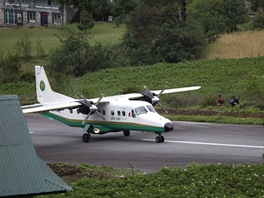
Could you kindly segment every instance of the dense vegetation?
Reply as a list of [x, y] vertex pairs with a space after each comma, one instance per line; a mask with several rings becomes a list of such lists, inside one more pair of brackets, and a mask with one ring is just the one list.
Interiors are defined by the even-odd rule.
[[74, 190], [63, 194], [44, 196], [47, 197], [72, 197], [76, 198], [91, 197], [264, 197], [264, 165], [240, 165], [236, 166], [232, 165], [224, 165], [220, 164], [216, 165], [201, 165], [196, 163], [192, 163], [185, 168], [176, 167], [172, 168], [164, 167], [157, 172], [145, 174], [136, 172], [132, 176], [130, 171], [123, 172], [119, 169], [119, 173], [113, 169], [105, 167], [95, 169], [92, 167], [82, 165], [78, 167], [74, 167], [62, 164], [52, 165], [54, 171], [68, 181], [68, 183]]
[[[258, 0], [251, 1], [251, 8], [246, 7], [244, 0], [204, 0], [206, 1], [196, 0], [189, 1], [183, 0], [174, 1], [170, 0], [154, 1], [145, 0], [141, 1], [135, 0], [125, 1], [109, 1], [105, 0], [97, 1], [85, 1], [57, 0], [61, 4], [67, 4], [71, 3], [76, 4], [80, 9], [80, 17], [76, 29], [72, 31], [66, 28], [57, 33], [57, 37], [60, 38], [61, 44], [48, 51], [43, 45], [47, 46], [46, 41], [41, 41], [40, 38], [34, 38], [35, 34], [33, 29], [31, 34], [25, 34], [17, 44], [15, 50], [0, 56], [0, 70], [3, 68], [1, 74], [7, 78], [1, 80], [2, 84], [20, 79], [15, 76], [7, 76], [18, 71], [18, 66], [24, 63], [23, 61], [31, 61], [33, 55], [32, 51], [33, 47], [36, 49], [35, 58], [46, 58], [46, 65], [54, 72], [63, 72], [68, 75], [70, 74], [76, 77], [84, 75], [89, 71], [94, 71], [107, 68], [117, 67], [150, 65], [158, 63], [176, 63], [188, 60], [195, 60], [203, 58], [203, 52], [207, 44], [213, 41], [221, 34], [242, 30], [263, 29], [263, 2]], [[91, 45], [91, 39], [92, 30], [95, 26], [95, 21], [106, 21], [106, 16], [113, 15], [115, 20], [118, 25], [120, 21], [126, 24], [126, 30], [120, 41], [105, 45], [98, 43]], [[1, 57], [5, 57], [13, 59], [20, 59], [24, 60], [15, 64]], [[55, 42], [50, 41], [49, 45], [58, 44], [58, 40]], [[24, 79], [32, 79], [26, 73]], [[11, 72], [5, 69], [13, 67]], [[249, 16], [254, 12], [253, 18]]]

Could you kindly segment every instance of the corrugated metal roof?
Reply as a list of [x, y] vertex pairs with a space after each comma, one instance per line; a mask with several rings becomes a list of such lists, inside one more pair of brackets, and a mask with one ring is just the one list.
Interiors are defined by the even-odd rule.
[[5, 196], [25, 195], [36, 194], [62, 192], [72, 189], [54, 173], [40, 160], [35, 151], [29, 132], [25, 119], [22, 112], [18, 97], [14, 95], [7, 96], [0, 96], [0, 197]]

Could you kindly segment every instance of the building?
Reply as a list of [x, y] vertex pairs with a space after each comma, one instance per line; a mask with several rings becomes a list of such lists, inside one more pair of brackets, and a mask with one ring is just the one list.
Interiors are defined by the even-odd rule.
[[72, 5], [60, 5], [54, 0], [0, 0], [0, 27], [16, 26], [19, 25], [28, 27], [49, 26], [57, 25], [61, 25], [65, 23], [70, 23], [78, 12], [78, 8], [77, 8]]
[[0, 169], [0, 197], [32, 197], [35, 195], [55, 193], [62, 193], [73, 189], [53, 172], [49, 168], [37, 155], [30, 136], [28, 127], [21, 109], [21, 107], [17, 96], [13, 95], [7, 95], [5, 96], [0, 96]]

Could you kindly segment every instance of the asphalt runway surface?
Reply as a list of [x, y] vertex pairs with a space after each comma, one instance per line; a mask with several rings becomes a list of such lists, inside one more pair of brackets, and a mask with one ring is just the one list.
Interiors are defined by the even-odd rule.
[[125, 137], [122, 132], [114, 133], [110, 133], [103, 135], [93, 135], [89, 143], [83, 143], [81, 138], [82, 134], [82, 129], [69, 127], [57, 121], [48, 119], [36, 114], [29, 114], [26, 118], [34, 146], [39, 157], [47, 163], [64, 162], [74, 164], [86, 163], [92, 165], [131, 169], [149, 172], [158, 170], [164, 166], [171, 167], [176, 166], [180, 166], [184, 167], [192, 162], [197, 162], [203, 164], [253, 164], [264, 163], [264, 127], [259, 125], [241, 125], [221, 124], [190, 122], [174, 122], [174, 132], [164, 133], [165, 143], [155, 143], [156, 133], [132, 131], [129, 137]]

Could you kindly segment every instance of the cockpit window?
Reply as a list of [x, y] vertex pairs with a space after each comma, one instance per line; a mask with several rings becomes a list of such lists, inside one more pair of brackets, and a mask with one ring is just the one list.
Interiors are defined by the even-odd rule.
[[152, 107], [154, 106], [149, 105], [147, 106], [146, 106], [150, 112], [154, 112], [155, 113], [156, 112], [154, 108]]
[[140, 106], [142, 107], [135, 108], [135, 111], [137, 115], [144, 114], [146, 114], [148, 111], [145, 106]]

